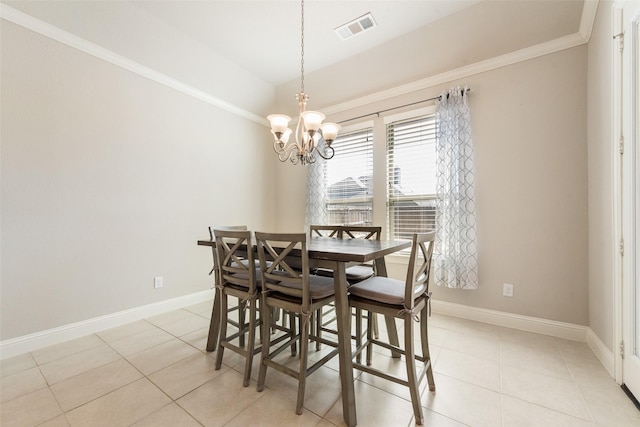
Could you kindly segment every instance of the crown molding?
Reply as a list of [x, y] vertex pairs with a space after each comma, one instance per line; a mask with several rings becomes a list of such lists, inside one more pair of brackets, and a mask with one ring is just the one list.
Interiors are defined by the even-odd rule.
[[116, 53], [29, 15], [4, 4], [0, 2], [0, 18], [4, 19], [18, 25], [93, 56], [99, 58], [119, 67], [127, 70], [202, 101], [216, 107], [264, 126], [269, 126], [266, 119], [187, 84], [158, 71], [134, 61]]
[[[430, 88], [435, 86], [532, 59], [588, 43], [595, 19], [599, 0], [585, 0], [578, 32], [543, 43], [485, 60], [412, 82], [341, 103], [323, 107], [324, 114], [333, 114], [364, 106], [391, 98]], [[207, 103], [267, 127], [268, 123], [264, 118], [166, 75], [129, 59], [8, 6], [0, 2], [0, 18], [4, 19], [111, 63]]]
[[579, 32], [585, 40], [585, 44], [589, 42], [595, 20], [599, 2], [599, 0], [584, 0], [583, 7]]

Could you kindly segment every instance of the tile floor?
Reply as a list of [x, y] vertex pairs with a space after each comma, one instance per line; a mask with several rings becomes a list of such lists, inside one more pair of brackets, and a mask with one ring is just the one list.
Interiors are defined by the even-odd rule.
[[[294, 413], [296, 382], [273, 369], [268, 372], [266, 390], [259, 394], [255, 387], [259, 355], [255, 360], [252, 386], [242, 388], [242, 361], [233, 353], [226, 350], [222, 370], [214, 370], [214, 355], [204, 352], [211, 304], [204, 303], [133, 323], [1, 361], [0, 369], [1, 426], [254, 426], [324, 426], [343, 425], [337, 359], [331, 361], [309, 377], [304, 412], [299, 416]], [[640, 413], [606, 372], [586, 344], [434, 314], [430, 320], [430, 340], [437, 392], [423, 391], [422, 402], [427, 426], [640, 426]], [[359, 426], [410, 426], [414, 424], [408, 392], [405, 388], [356, 371], [356, 395]], [[386, 353], [376, 353], [375, 361], [391, 370], [403, 371], [402, 362], [393, 361]], [[311, 358], [321, 355], [312, 350]]]

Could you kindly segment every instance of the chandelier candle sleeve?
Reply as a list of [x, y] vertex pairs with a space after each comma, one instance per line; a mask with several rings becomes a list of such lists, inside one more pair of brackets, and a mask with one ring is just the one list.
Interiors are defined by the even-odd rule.
[[270, 122], [273, 133], [278, 137], [283, 134], [288, 128], [289, 123], [291, 119], [290, 117], [285, 115], [279, 114], [273, 114], [266, 117]]
[[311, 135], [320, 128], [322, 122], [325, 118], [325, 115], [319, 112], [313, 111], [305, 111], [301, 113], [301, 114], [305, 127], [310, 134]]

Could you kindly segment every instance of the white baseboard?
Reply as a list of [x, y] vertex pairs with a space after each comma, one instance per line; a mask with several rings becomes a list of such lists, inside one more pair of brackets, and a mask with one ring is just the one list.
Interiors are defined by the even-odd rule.
[[138, 307], [98, 317], [54, 328], [7, 340], [0, 341], [0, 360], [56, 344], [88, 335], [128, 323], [199, 303], [212, 300], [214, 295], [214, 290], [203, 291]]
[[538, 333], [571, 340], [585, 342], [587, 341], [587, 333], [588, 327], [584, 326], [538, 318], [510, 313], [480, 308], [447, 302], [434, 300], [432, 306], [434, 312], [438, 313], [505, 327]]
[[607, 371], [611, 377], [615, 379], [615, 369], [614, 354], [601, 340], [590, 327], [587, 332], [587, 343]]
[[[7, 340], [0, 341], [0, 360], [98, 332], [128, 323], [192, 305], [202, 302], [209, 301], [213, 298], [214, 290], [207, 290], [118, 312]], [[612, 377], [614, 370], [614, 355], [592, 330], [588, 327], [475, 307], [441, 301], [433, 301], [433, 311], [437, 313], [522, 330], [543, 334], [576, 341], [586, 342]]]

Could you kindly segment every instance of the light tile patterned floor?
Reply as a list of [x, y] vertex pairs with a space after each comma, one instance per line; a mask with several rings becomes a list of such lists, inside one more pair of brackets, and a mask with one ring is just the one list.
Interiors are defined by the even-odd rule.
[[[242, 359], [226, 350], [222, 370], [214, 370], [214, 355], [204, 352], [211, 304], [203, 303], [5, 360], [0, 363], [0, 422], [1, 426], [248, 426], [321, 426], [343, 425], [337, 359], [333, 360], [309, 377], [304, 412], [299, 416], [295, 414], [296, 382], [273, 369], [268, 372], [266, 390], [259, 394], [254, 386], [260, 357], [255, 358], [252, 385], [242, 388]], [[429, 331], [437, 392], [428, 392], [423, 381], [422, 401], [427, 426], [611, 426], [640, 426], [640, 413], [606, 372], [586, 344], [434, 314], [430, 320]], [[414, 424], [408, 389], [356, 371], [355, 387], [359, 426], [410, 426]], [[375, 354], [375, 364], [397, 372], [403, 372], [404, 366], [381, 351]], [[310, 358], [320, 356], [311, 349]]]

